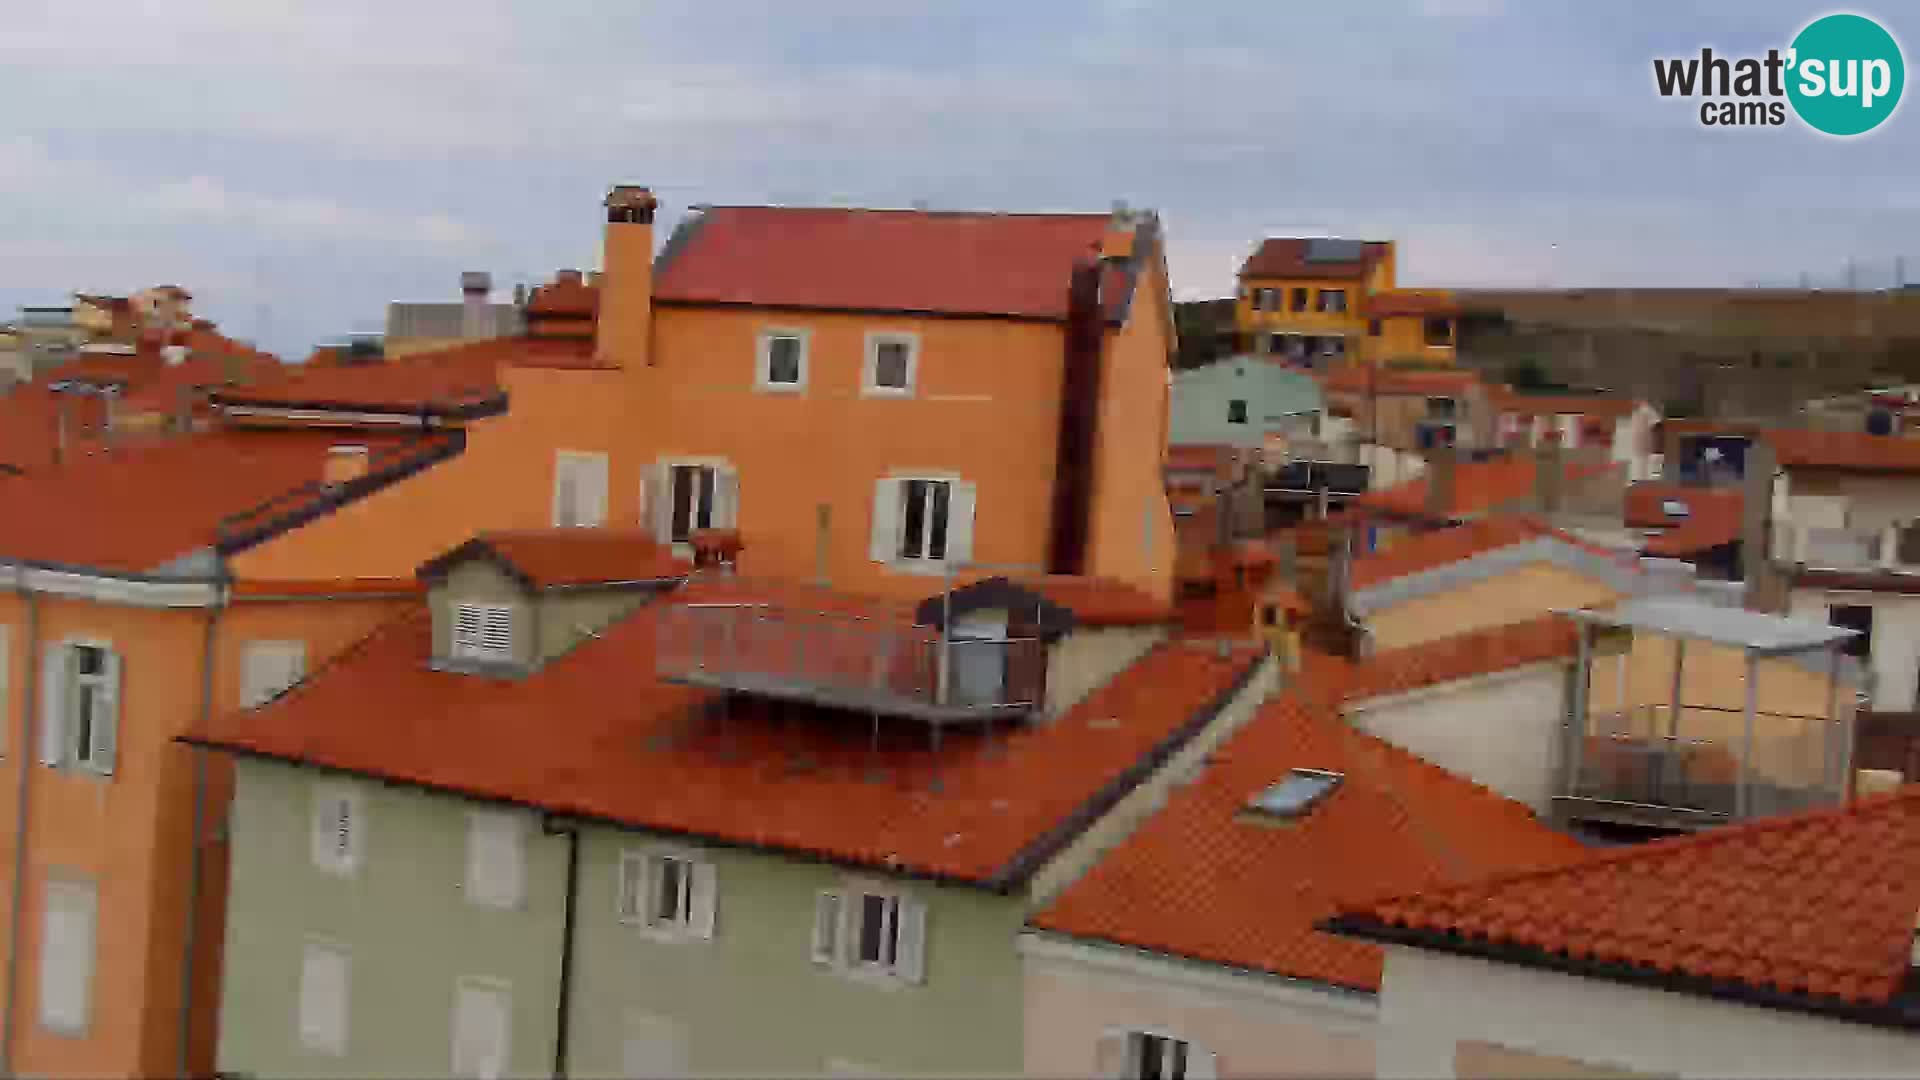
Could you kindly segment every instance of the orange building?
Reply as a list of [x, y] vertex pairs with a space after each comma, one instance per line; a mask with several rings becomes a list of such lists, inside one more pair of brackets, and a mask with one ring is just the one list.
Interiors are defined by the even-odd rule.
[[1245, 351], [1276, 355], [1301, 366], [1324, 370], [1351, 362], [1450, 365], [1455, 361], [1455, 324], [1460, 310], [1449, 292], [1438, 290], [1399, 290], [1396, 285], [1396, 255], [1393, 241], [1278, 237], [1266, 239], [1241, 267], [1235, 310], [1236, 339]]

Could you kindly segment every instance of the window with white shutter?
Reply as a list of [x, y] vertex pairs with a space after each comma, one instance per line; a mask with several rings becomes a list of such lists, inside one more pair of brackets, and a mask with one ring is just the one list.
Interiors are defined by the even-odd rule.
[[465, 893], [468, 901], [479, 906], [505, 909], [518, 907], [524, 900], [526, 821], [522, 815], [508, 811], [481, 810], [469, 813]]
[[672, 853], [624, 852], [619, 865], [616, 911], [620, 921], [640, 926], [665, 936], [708, 939], [714, 936], [717, 914], [717, 868], [689, 853], [677, 851]]
[[514, 657], [514, 632], [515, 610], [511, 605], [455, 604], [451, 641], [452, 656], [460, 658], [500, 662], [511, 661]]
[[364, 803], [360, 792], [351, 786], [337, 781], [315, 785], [313, 797], [311, 855], [316, 867], [328, 873], [349, 876], [357, 872], [364, 848]]
[[605, 524], [607, 508], [608, 457], [605, 453], [561, 450], [556, 452], [552, 523], [557, 527], [597, 527]]
[[94, 976], [97, 911], [97, 891], [93, 883], [74, 881], [51, 881], [46, 885], [39, 974], [39, 1015], [41, 1026], [51, 1031], [74, 1036], [85, 1034], [89, 1024], [91, 984]]
[[46, 649], [43, 656], [41, 759], [44, 764], [112, 774], [115, 765], [122, 677], [121, 657], [108, 644], [70, 641]]
[[273, 700], [305, 677], [306, 647], [302, 641], [255, 641], [246, 643], [242, 652], [240, 702], [242, 708], [254, 708]]
[[907, 477], [882, 480], [876, 492], [873, 533], [873, 558], [877, 561], [894, 562], [904, 566], [937, 566], [945, 562], [970, 563], [973, 557], [973, 536], [977, 490], [975, 484], [951, 478], [929, 478]]
[[452, 1030], [451, 1075], [464, 1080], [495, 1080], [505, 1074], [509, 1066], [511, 1003], [511, 992], [508, 983], [496, 979], [462, 978], [456, 982]]
[[307, 1051], [337, 1056], [346, 1054], [348, 1039], [350, 956], [343, 947], [329, 943], [309, 941], [304, 946], [299, 987], [297, 1024], [299, 1045]]
[[843, 899], [838, 892], [822, 891], [816, 894], [815, 918], [812, 941], [812, 959], [815, 964], [830, 965], [838, 963], [840, 934], [842, 921]]
[[868, 887], [845, 892], [823, 891], [816, 893], [812, 956], [813, 962], [862, 974], [912, 983], [924, 982], [927, 938], [927, 904], [913, 896], [894, 892], [884, 887]]
[[1213, 1055], [1186, 1040], [1160, 1033], [1134, 1031], [1125, 1034], [1119, 1075], [1127, 1080], [1211, 1080], [1216, 1075]]
[[866, 394], [886, 396], [910, 396], [914, 390], [919, 349], [919, 335], [909, 332], [869, 332], [865, 338], [866, 360], [864, 365], [863, 390]]
[[755, 385], [758, 389], [777, 391], [800, 391], [805, 389], [808, 375], [809, 334], [805, 330], [769, 328], [761, 331], [758, 337]]

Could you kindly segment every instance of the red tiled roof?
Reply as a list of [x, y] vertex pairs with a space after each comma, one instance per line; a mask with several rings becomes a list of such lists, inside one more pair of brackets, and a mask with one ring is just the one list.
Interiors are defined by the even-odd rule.
[[1459, 303], [1449, 291], [1425, 291], [1393, 290], [1373, 293], [1364, 299], [1363, 312], [1366, 316], [1385, 318], [1400, 317], [1457, 316], [1461, 309]]
[[1451, 395], [1464, 392], [1479, 384], [1479, 376], [1471, 370], [1390, 370], [1356, 364], [1335, 368], [1323, 377], [1323, 388], [1326, 392], [1359, 395]]
[[[1378, 989], [1383, 960], [1378, 948], [1317, 931], [1314, 924], [1354, 900], [1473, 879], [1498, 870], [1565, 865], [1583, 854], [1578, 843], [1551, 830], [1522, 806], [1346, 725], [1318, 699], [1316, 673], [1310, 667], [1305, 690], [1293, 689], [1261, 708], [1250, 723], [1211, 755], [1210, 763], [1195, 781], [1174, 789], [1166, 806], [1031, 921], [1045, 930], [1221, 964], [1369, 990]], [[1344, 781], [1301, 819], [1290, 823], [1262, 824], [1241, 816], [1249, 800], [1297, 767], [1344, 773]]]
[[1521, 515], [1496, 515], [1454, 527], [1439, 529], [1404, 538], [1382, 551], [1353, 559], [1349, 579], [1354, 589], [1364, 589], [1416, 573], [1446, 565], [1553, 533], [1552, 528], [1538, 519]]
[[398, 453], [411, 446], [426, 451], [442, 445], [441, 439], [359, 432], [346, 441], [335, 431], [217, 431], [152, 439], [93, 452], [19, 476], [0, 478], [0, 558], [91, 567], [122, 572], [143, 572], [215, 544], [223, 520], [319, 482], [331, 447], [344, 441], [368, 445], [376, 453]]
[[1019, 579], [1016, 584], [1039, 594], [1049, 601], [1071, 611], [1077, 623], [1090, 626], [1151, 624], [1169, 621], [1175, 616], [1170, 606], [1159, 602], [1133, 586], [1105, 578], [1079, 575], [1049, 575]]
[[1792, 430], [1766, 431], [1761, 437], [1773, 447], [1780, 465], [1788, 467], [1820, 467], [1862, 471], [1889, 472], [1920, 472], [1920, 440], [1855, 432]]
[[532, 318], [549, 317], [590, 319], [598, 315], [599, 289], [582, 281], [558, 281], [536, 287], [529, 298], [526, 307], [527, 315]]
[[1380, 652], [1355, 665], [1344, 691], [1353, 700], [1394, 695], [1575, 655], [1578, 634], [1571, 620], [1552, 614], [1437, 639], [1407, 647]]
[[1631, 397], [1607, 394], [1543, 394], [1523, 393], [1504, 386], [1489, 386], [1489, 405], [1498, 413], [1512, 413], [1525, 416], [1542, 415], [1546, 416], [1575, 415], [1613, 420], [1630, 414], [1642, 404]]
[[1754, 822], [1608, 852], [1573, 867], [1505, 875], [1354, 906], [1340, 920], [1344, 930], [1458, 949], [1501, 945], [1508, 962], [1595, 965], [1597, 974], [1679, 977], [1678, 990], [1749, 989], [1817, 1001], [1885, 1005], [1907, 978], [1920, 900], [1920, 786], [1909, 785], [1896, 793], [1862, 799], [1849, 806]]
[[431, 620], [424, 611], [386, 625], [282, 698], [260, 710], [223, 715], [200, 727], [194, 742], [634, 826], [974, 882], [1015, 882], [1026, 874], [1025, 859], [1100, 794], [1118, 794], [1136, 763], [1179, 733], [1244, 675], [1258, 654], [1242, 649], [1223, 659], [1214, 650], [1164, 643], [1056, 720], [993, 733], [991, 754], [980, 732], [950, 730], [936, 755], [923, 727], [883, 724], [876, 751], [868, 716], [770, 705], [737, 704], [722, 723], [688, 723], [693, 710], [716, 706], [719, 696], [660, 682], [653, 667], [659, 605], [651, 604], [523, 678], [505, 680], [430, 670]]
[[500, 395], [501, 368], [527, 366], [592, 366], [592, 342], [577, 339], [487, 339], [374, 364], [317, 367], [290, 366], [281, 377], [218, 394], [221, 404], [374, 411], [415, 410], [430, 406], [453, 408], [478, 406]]
[[421, 577], [434, 577], [466, 558], [492, 556], [532, 588], [601, 583], [644, 581], [684, 577], [691, 571], [690, 563], [640, 529], [552, 528], [487, 532], [420, 567]]
[[1167, 447], [1165, 467], [1172, 470], [1188, 471], [1212, 470], [1217, 468], [1223, 459], [1230, 457], [1234, 451], [1234, 447], [1211, 444], [1180, 444]]
[[[1536, 479], [1536, 463], [1528, 457], [1504, 457], [1481, 462], [1460, 462], [1455, 465], [1454, 496], [1451, 506], [1441, 509], [1448, 517], [1465, 517], [1525, 498], [1533, 491]], [[1429, 517], [1427, 480], [1424, 476], [1393, 487], [1366, 493], [1352, 500], [1351, 507], [1413, 517]], [[1568, 464], [1564, 467], [1568, 481], [1578, 481], [1601, 475], [1619, 467], [1612, 463]]]
[[[1682, 557], [1734, 542], [1739, 539], [1743, 528], [1744, 493], [1737, 487], [1710, 488], [1673, 484], [1642, 482], [1629, 487], [1626, 494], [1626, 524], [1638, 528], [1662, 528], [1667, 530], [1645, 542], [1644, 551], [1655, 556]], [[1664, 506], [1669, 502], [1680, 502], [1688, 508], [1687, 515], [1677, 517], [1667, 513]]]
[[1390, 246], [1387, 242], [1364, 242], [1360, 260], [1348, 262], [1308, 262], [1306, 258], [1310, 242], [1308, 238], [1266, 238], [1261, 245], [1245, 262], [1239, 274], [1243, 278], [1358, 279], [1362, 278], [1372, 264], [1385, 256]]
[[1077, 260], [1097, 253], [1111, 219], [1107, 214], [1009, 214], [767, 207], [717, 207], [706, 210], [680, 234], [681, 246], [663, 259], [656, 278], [655, 300], [664, 303], [709, 303], [808, 308], [903, 311], [1065, 319], [1071, 273]]
[[418, 594], [424, 590], [423, 583], [410, 578], [341, 578], [337, 579], [236, 579], [231, 586], [234, 595], [259, 597], [385, 594]]

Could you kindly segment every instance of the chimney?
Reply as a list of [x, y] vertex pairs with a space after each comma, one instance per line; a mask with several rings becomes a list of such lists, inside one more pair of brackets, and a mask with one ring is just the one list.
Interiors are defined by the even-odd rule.
[[528, 294], [527, 286], [523, 283], [518, 283], [513, 288], [513, 303], [515, 307], [523, 307], [527, 304]]
[[1438, 445], [1428, 453], [1426, 470], [1427, 496], [1425, 510], [1429, 517], [1444, 520], [1451, 520], [1456, 492], [1456, 449], [1450, 445]]
[[571, 286], [578, 286], [583, 284], [583, 274], [581, 270], [569, 268], [556, 271], [554, 280], [556, 285]]
[[493, 337], [490, 316], [489, 300], [492, 284], [490, 274], [484, 271], [469, 271], [460, 275], [463, 300], [462, 319], [462, 337], [469, 340]]
[[1534, 499], [1541, 514], [1552, 515], [1560, 510], [1564, 496], [1564, 458], [1559, 431], [1550, 430], [1544, 433], [1534, 453], [1535, 462], [1534, 479]]
[[365, 476], [368, 471], [369, 450], [367, 446], [358, 444], [338, 444], [330, 447], [323, 465], [322, 482], [329, 486], [338, 486]]
[[604, 365], [618, 367], [643, 367], [650, 364], [651, 302], [654, 249], [653, 225], [657, 201], [648, 188], [630, 185], [614, 186], [604, 200], [606, 219], [602, 261], [603, 272], [596, 330], [596, 354]]
[[1126, 261], [1132, 257], [1135, 249], [1136, 233], [1135, 216], [1124, 201], [1117, 201], [1102, 241], [1101, 258], [1107, 261]]

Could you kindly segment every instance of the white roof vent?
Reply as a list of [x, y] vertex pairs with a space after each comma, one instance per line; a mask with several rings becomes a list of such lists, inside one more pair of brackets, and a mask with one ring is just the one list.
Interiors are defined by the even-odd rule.
[[1342, 773], [1315, 769], [1295, 768], [1283, 779], [1260, 792], [1249, 800], [1248, 809], [1265, 816], [1286, 820], [1295, 820], [1304, 817], [1318, 804], [1339, 787], [1345, 777]]
[[189, 350], [186, 346], [176, 344], [166, 346], [161, 349], [161, 355], [165, 364], [169, 366], [179, 366], [187, 360]]

